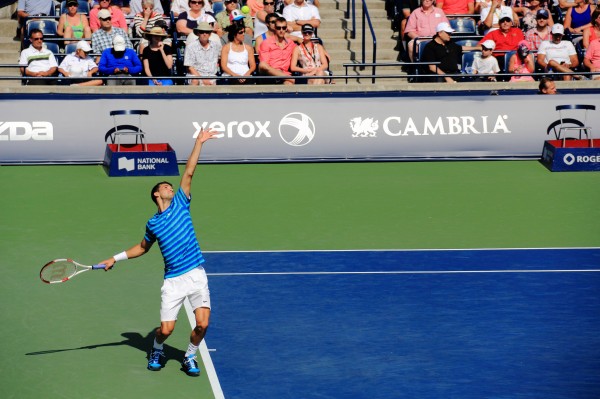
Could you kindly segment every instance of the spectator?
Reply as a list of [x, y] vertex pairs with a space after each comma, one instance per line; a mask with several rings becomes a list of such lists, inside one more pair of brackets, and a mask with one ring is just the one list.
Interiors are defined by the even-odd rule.
[[[89, 24], [87, 16], [78, 12], [78, 0], [68, 0], [66, 3], [67, 12], [60, 16], [57, 31], [58, 35], [66, 39], [70, 38], [79, 39], [85, 38], [90, 40], [92, 33]], [[64, 41], [65, 44], [73, 42], [71, 41]]]
[[586, 49], [588, 48], [591, 42], [599, 38], [600, 38], [600, 9], [596, 8], [592, 14], [592, 22], [590, 27], [584, 30], [583, 34], [582, 43], [583, 47]]
[[[304, 76], [328, 76], [327, 70], [328, 64], [327, 55], [322, 45], [313, 41], [314, 35], [314, 29], [311, 24], [307, 24], [302, 27], [303, 41], [300, 45], [296, 46], [293, 52], [290, 67], [290, 71], [300, 73]], [[308, 79], [308, 84], [316, 85], [319, 84], [325, 84], [325, 79]]]
[[[189, 0], [173, 0], [171, 3], [171, 9], [170, 9], [176, 19], [183, 12], [190, 11]], [[206, 1], [203, 7], [203, 11], [208, 13], [212, 13], [212, 9], [210, 1]]]
[[[283, 18], [275, 13], [269, 13], [265, 18], [267, 23], [266, 26], [268, 27], [268, 31], [255, 38], [255, 45], [254, 47], [257, 54], [259, 53], [261, 43], [268, 37], [272, 37], [276, 35], [275, 25], [278, 18]], [[290, 39], [289, 35], [286, 35], [286, 38]]]
[[492, 54], [495, 48], [495, 42], [492, 40], [485, 40], [481, 45], [482, 52], [482, 56], [474, 59], [472, 66], [472, 73], [480, 75], [486, 75], [479, 78], [479, 80], [484, 81], [491, 81], [495, 82], [497, 78], [493, 75], [500, 71], [497, 60]]
[[502, 55], [502, 52], [513, 51], [517, 50], [518, 45], [524, 38], [523, 32], [518, 28], [512, 26], [513, 22], [511, 17], [507, 15], [502, 17], [499, 21], [500, 28], [496, 30], [491, 31], [482, 38], [479, 43], [480, 44], [487, 40], [493, 40], [496, 44], [496, 51], [495, 56]]
[[[130, 13], [129, 11], [129, 16], [132, 17], [136, 17], [134, 16], [145, 11], [143, 6], [144, 0], [131, 0], [129, 3]], [[164, 10], [160, 1], [158, 1], [154, 4], [153, 11], [155, 12], [162, 16], [163, 15], [165, 14]]]
[[[537, 63], [546, 71], [550, 71], [566, 73], [572, 73], [573, 69], [577, 67], [579, 63], [576, 51], [573, 45], [570, 41], [561, 41], [564, 34], [563, 24], [555, 24], [552, 28], [552, 40], [543, 42], [538, 51], [537, 56]], [[572, 80], [573, 75], [563, 75], [563, 80]], [[577, 76], [574, 78], [581, 78]]]
[[444, 22], [448, 23], [448, 20], [443, 10], [434, 7], [434, 0], [422, 0], [421, 7], [417, 8], [411, 13], [405, 28], [405, 36], [404, 40], [408, 41], [407, 48], [408, 54], [411, 61], [414, 61], [414, 48], [418, 43], [415, 42], [417, 38], [424, 37], [432, 37], [437, 34], [436, 29], [439, 24]]
[[275, 83], [282, 83], [286, 85], [291, 85], [295, 83], [294, 79], [286, 78], [291, 75], [290, 70], [290, 66], [293, 52], [296, 45], [292, 40], [286, 39], [286, 33], [288, 30], [287, 21], [282, 17], [278, 17], [274, 27], [275, 35], [263, 40], [260, 46], [259, 53], [259, 71], [262, 75], [275, 76], [279, 78]]
[[82, 79], [72, 79], [68, 80], [69, 85], [84, 86], [99, 86], [103, 84], [102, 79], [91, 79], [98, 71], [98, 66], [89, 54], [92, 50], [89, 44], [84, 40], [80, 40], [77, 44], [75, 52], [66, 56], [57, 69], [64, 77], [79, 78]]
[[[109, 76], [127, 77], [139, 74], [143, 69], [142, 64], [134, 50], [126, 47], [126, 41], [122, 36], [116, 35], [113, 40], [113, 47], [105, 49], [102, 53], [98, 66], [100, 73]], [[120, 85], [136, 85], [135, 79], [107, 79], [106, 84], [111, 86]]]
[[[121, 10], [118, 6], [111, 5], [111, 0], [100, 0], [100, 8], [94, 8], [90, 11], [89, 20], [91, 31], [94, 32], [101, 28], [101, 24], [99, 20], [99, 13], [103, 10], [108, 11], [111, 21], [112, 26], [118, 28], [122, 29], [127, 33], [128, 28], [125, 16]], [[103, 15], [107, 15], [104, 11]]]
[[[221, 52], [221, 69], [224, 76], [239, 77], [236, 79], [230, 79], [229, 82], [235, 84], [245, 84], [249, 82], [245, 77], [252, 75], [256, 69], [256, 64], [254, 54], [254, 49], [248, 44], [243, 42], [246, 31], [243, 26], [231, 25], [227, 28], [228, 34], [228, 44], [224, 45]], [[255, 83], [251, 81], [249, 83]]]
[[304, 0], [295, 0], [283, 9], [283, 17], [287, 20], [288, 30], [292, 36], [295, 36], [301, 39], [302, 37], [301, 29], [303, 25], [309, 24], [315, 28], [319, 28], [321, 21], [320, 13], [316, 6], [309, 4]]
[[[600, 38], [597, 38], [591, 42], [588, 47], [584, 57], [584, 65], [592, 72], [600, 72]], [[600, 75], [595, 75], [591, 78], [595, 80], [600, 80]]]
[[474, 0], [438, 0], [436, 6], [444, 11], [447, 16], [456, 15], [470, 15], [474, 14]]
[[255, 39], [268, 31], [266, 20], [267, 15], [275, 12], [275, 0], [263, 0], [263, 4], [264, 8], [262, 10], [258, 11], [255, 17], [254, 24], [254, 39]]
[[428, 74], [439, 75], [439, 77], [430, 81], [438, 81], [450, 83], [456, 83], [455, 78], [443, 75], [450, 74], [460, 74], [459, 66], [462, 62], [462, 48], [451, 41], [451, 33], [454, 32], [448, 22], [442, 22], [437, 25], [435, 34], [433, 38], [425, 47], [421, 57], [421, 61], [430, 63], [439, 62], [439, 65], [429, 65], [423, 68], [423, 73]]
[[33, 17], [50, 15], [54, 7], [54, 2], [51, 0], [18, 0], [17, 7], [17, 17], [18, 25], [14, 41], [21, 41], [24, 36], [23, 36], [25, 24], [27, 19], [35, 19]]
[[[53, 53], [43, 45], [43, 34], [41, 30], [37, 29], [31, 29], [29, 37], [31, 43], [29, 47], [23, 50], [20, 55], [19, 63], [22, 76], [29, 77], [49, 77], [55, 75], [57, 68], [57, 63]], [[28, 79], [26, 85], [53, 85], [57, 83], [54, 80], [38, 79]]]
[[144, 34], [145, 38], [149, 43], [144, 49], [142, 55], [142, 62], [144, 70], [146, 76], [150, 77], [148, 83], [150, 86], [159, 85], [169, 86], [174, 84], [172, 79], [158, 79], [153, 77], [161, 77], [170, 76], [173, 63], [172, 49], [170, 45], [164, 43], [164, 39], [168, 36], [161, 27], [156, 26]]
[[249, 15], [244, 16], [238, 9], [238, 3], [234, 0], [224, 0], [225, 9], [218, 13], [215, 17], [217, 22], [223, 30], [227, 30], [228, 27], [233, 24], [234, 21], [241, 21], [245, 27], [247, 37], [246, 40], [247, 43], [251, 43], [253, 38], [253, 30], [254, 26], [253, 24], [252, 17]]
[[399, 50], [398, 61], [410, 62], [410, 57], [409, 57], [404, 45], [406, 25], [411, 13], [415, 10], [420, 7], [420, 0], [394, 0], [395, 5], [399, 10], [395, 19], [395, 23], [399, 25], [399, 29], [398, 42], [395, 48], [398, 52]]
[[564, 29], [573, 34], [577, 34], [582, 33], [587, 27], [591, 26], [592, 18], [592, 14], [595, 9], [595, 6], [589, 4], [587, 0], [575, 0], [575, 6], [568, 9], [564, 22]]
[[536, 16], [536, 25], [535, 29], [531, 29], [527, 31], [525, 37], [528, 42], [529, 48], [533, 51], [537, 51], [543, 41], [547, 41], [551, 40], [551, 27], [549, 26], [550, 14], [547, 10], [542, 9], [537, 11]]
[[[168, 35], [167, 31], [168, 27], [166, 22], [162, 19], [157, 21], [156, 22], [153, 28], [160, 27], [166, 36], [162, 39], [163, 44], [168, 45], [172, 47], [172, 40]], [[138, 54], [143, 54], [144, 49], [148, 45], [148, 41], [145, 35], [140, 41], [138, 47]]]
[[552, 95], [553, 95], [557, 94], [557, 91], [555, 83], [553, 79], [549, 77], [544, 77], [540, 79], [539, 88], [539, 94]]
[[163, 20], [163, 15], [155, 10], [155, 4], [154, 0], [142, 0], [142, 11], [136, 14], [133, 20], [133, 27], [132, 32], [134, 37], [144, 37], [144, 34], [152, 29], [159, 20]]
[[549, 11], [544, 0], [529, 0], [523, 8], [523, 16], [521, 20], [521, 24], [524, 32], [529, 32], [530, 30], [534, 30], [537, 26], [537, 19], [540, 12], [546, 17], [547, 21], [547, 26], [551, 27], [554, 23], [552, 16]]
[[492, 0], [490, 6], [482, 9], [480, 15], [481, 27], [486, 34], [494, 30], [499, 29], [501, 19], [509, 17], [511, 21], [519, 21], [518, 17], [512, 8], [505, 5], [503, 0]]
[[[194, 34], [198, 36], [200, 40], [194, 40], [186, 48], [184, 59], [184, 66], [188, 67], [188, 76], [201, 76], [205, 77], [216, 76], [218, 69], [218, 62], [221, 49], [214, 42], [209, 39], [213, 29], [208, 22], [199, 22], [198, 27], [194, 29]], [[192, 85], [216, 85], [216, 79], [190, 79], [189, 83]]]
[[[111, 19], [111, 15], [109, 11], [105, 9], [98, 11], [98, 18], [102, 27], [92, 34], [92, 48], [94, 53], [101, 54], [104, 50], [113, 46], [113, 41], [115, 36], [120, 36], [124, 38], [127, 48], [133, 48], [132, 44], [127, 34], [123, 29], [112, 26]], [[100, 57], [98, 57], [95, 62], [99, 62]]]
[[517, 51], [513, 54], [509, 60], [508, 70], [507, 72], [521, 76], [512, 76], [510, 80], [511, 82], [530, 81], [534, 81], [534, 78], [529, 74], [535, 72], [535, 63], [533, 58], [533, 54], [531, 54], [528, 41], [524, 40], [519, 43]]
[[220, 37], [223, 33], [222, 30], [212, 15], [205, 12], [203, 8], [204, 6], [205, 0], [189, 0], [190, 10], [180, 13], [176, 24], [177, 33], [188, 36], [188, 40], [186, 40], [186, 46], [190, 44], [190, 40], [195, 41], [199, 38], [194, 33], [195, 30], [200, 22], [207, 22], [212, 28], [214, 35], [211, 35], [211, 40], [220, 46]]

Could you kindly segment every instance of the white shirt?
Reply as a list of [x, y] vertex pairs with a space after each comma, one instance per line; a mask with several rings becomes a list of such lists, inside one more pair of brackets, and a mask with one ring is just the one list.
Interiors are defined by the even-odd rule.
[[66, 56], [64, 60], [61, 63], [59, 67], [64, 70], [68, 72], [72, 77], [87, 77], [88, 72], [93, 69], [97, 67], [97, 65], [92, 58], [93, 57], [88, 56], [84, 59], [78, 57], [73, 53]]
[[[314, 18], [320, 20], [321, 20], [318, 8], [305, 2], [301, 6], [297, 6], [294, 2], [287, 6], [283, 8], [283, 16], [286, 20], [290, 22], [294, 22], [297, 20], [310, 20]], [[302, 37], [301, 31], [295, 31], [290, 34], [298, 37]]]
[[58, 66], [55, 58], [52, 52], [45, 47], [44, 47], [39, 51], [31, 45], [20, 53], [19, 64], [31, 72], [42, 72], [47, 71], [54, 67]]
[[551, 41], [543, 41], [538, 50], [538, 54], [542, 54], [545, 55], [545, 62], [547, 63], [552, 60], [554, 60], [560, 63], [564, 62], [569, 65], [571, 65], [570, 56], [577, 54], [574, 45], [569, 41], [562, 41], [557, 44]]

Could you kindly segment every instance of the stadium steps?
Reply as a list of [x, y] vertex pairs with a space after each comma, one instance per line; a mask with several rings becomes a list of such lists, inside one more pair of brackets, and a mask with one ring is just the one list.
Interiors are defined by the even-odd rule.
[[[346, 2], [333, 0], [321, 0], [319, 10], [322, 21], [318, 33], [331, 57], [331, 64], [330, 68], [335, 75], [350, 75], [363, 76], [372, 74], [372, 68], [368, 67], [363, 70], [357, 67], [345, 69], [342, 64], [362, 63], [362, 2], [356, 0], [356, 27], [355, 38], [351, 39], [351, 18], [345, 19]], [[377, 39], [376, 63], [396, 62], [398, 53], [394, 48], [397, 42], [392, 37], [394, 33], [391, 28], [391, 24], [387, 17], [384, 0], [367, 0], [366, 2], [374, 31]], [[368, 25], [366, 23], [365, 46], [365, 63], [373, 63], [373, 44]], [[401, 75], [405, 74], [397, 67], [377, 67], [376, 75]], [[395, 80], [406, 82], [402, 77], [398, 79], [386, 79], [387, 84]]]
[[[16, 20], [10, 19], [13, 9], [16, 9], [16, 3], [12, 6], [10, 6], [0, 9], [0, 64], [17, 64], [18, 62], [20, 50], [20, 43], [12, 40], [15, 35], [17, 24]], [[18, 68], [10, 68], [2, 67], [0, 70], [0, 76], [17, 76], [20, 74]], [[0, 86], [9, 87], [21, 86], [20, 80], [0, 80]]]

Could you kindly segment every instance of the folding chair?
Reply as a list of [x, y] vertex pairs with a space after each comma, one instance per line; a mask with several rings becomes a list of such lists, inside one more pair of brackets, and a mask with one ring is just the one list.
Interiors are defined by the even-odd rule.
[[[581, 139], [583, 131], [590, 142], [590, 147], [593, 147], [593, 141], [591, 131], [591, 126], [588, 126], [588, 112], [596, 110], [596, 105], [578, 104], [572, 105], [560, 105], [556, 106], [556, 110], [559, 112], [560, 122], [558, 126], [558, 132], [557, 139], [563, 139], [563, 147], [565, 146], [566, 134], [563, 132], [572, 131], [578, 131], [579, 133], [578, 139]], [[581, 126], [569, 126], [568, 124], [571, 118], [566, 118], [564, 114], [569, 110], [584, 110], [584, 119]]]
[[[110, 112], [110, 116], [113, 116], [114, 127], [107, 132], [105, 136], [105, 142], [110, 137], [113, 144], [116, 142], [117, 146], [117, 152], [120, 151], [120, 135], [134, 135], [136, 139], [135, 144], [138, 144], [138, 137], [145, 151], [147, 151], [147, 145], [145, 142], [145, 133], [141, 127], [142, 123], [141, 118], [144, 115], [149, 115], [149, 110], [115, 110]], [[117, 116], [129, 116], [127, 115], [138, 116], [138, 125], [123, 124], [121, 125], [117, 125]]]

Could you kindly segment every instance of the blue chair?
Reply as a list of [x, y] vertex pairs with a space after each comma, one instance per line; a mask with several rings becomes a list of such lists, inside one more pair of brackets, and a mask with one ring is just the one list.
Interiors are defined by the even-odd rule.
[[[78, 7], [77, 12], [82, 14], [89, 15], [90, 11], [90, 7], [88, 2], [84, 0], [78, 0]], [[66, 1], [66, 0], [61, 1], [60, 12], [61, 15], [67, 12]]]
[[462, 56], [461, 68], [461, 72], [465, 74], [471, 75], [472, 73], [472, 66], [476, 58], [480, 58], [482, 54], [480, 51], [471, 51], [469, 52], [464, 52]]
[[212, 6], [213, 12], [215, 15], [225, 9], [224, 3], [221, 1], [217, 2], [212, 3]]
[[473, 35], [477, 34], [476, 21], [471, 18], [466, 17], [462, 18], [457, 18], [449, 20], [451, 27], [455, 30], [454, 35]]
[[60, 54], [60, 47], [58, 43], [54, 42], [44, 42], [44, 46], [54, 54], [55, 56]]
[[453, 40], [453, 42], [459, 46], [467, 46], [471, 47], [479, 45], [478, 44], [479, 40], [475, 39], [460, 39], [456, 40]]
[[77, 43], [70, 43], [65, 45], [65, 54], [70, 54], [75, 52], [77, 47]]
[[25, 33], [25, 37], [28, 38], [32, 29], [40, 29], [45, 37], [57, 37], [58, 35], [57, 31], [58, 23], [55, 19], [32, 19], [27, 21], [26, 26]]

